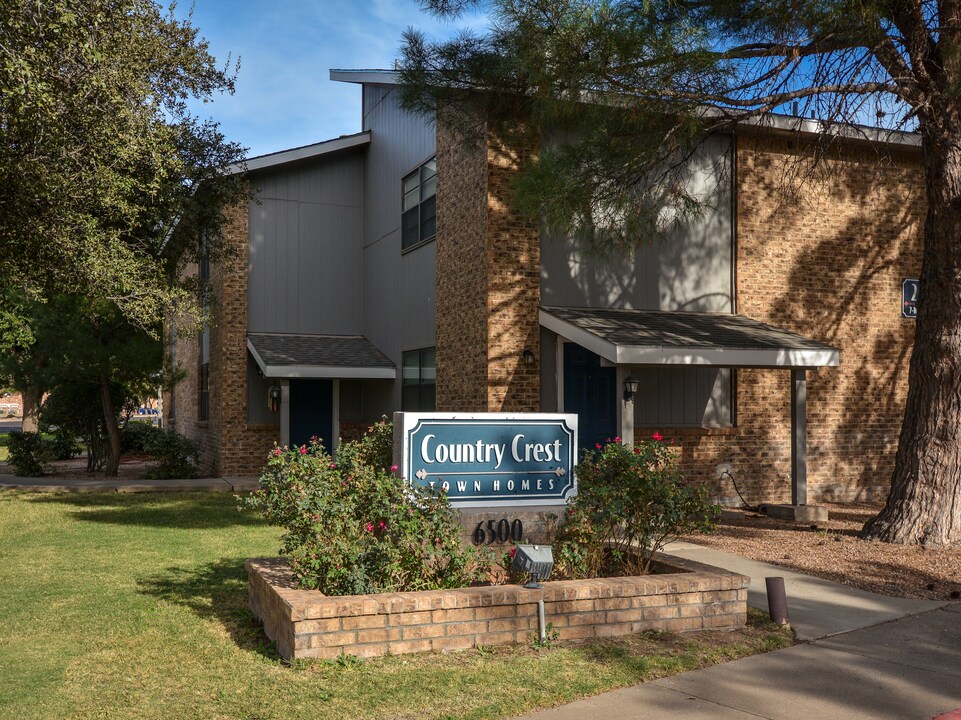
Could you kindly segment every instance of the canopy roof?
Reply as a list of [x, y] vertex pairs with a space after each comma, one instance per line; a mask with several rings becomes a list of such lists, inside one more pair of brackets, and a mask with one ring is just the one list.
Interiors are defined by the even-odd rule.
[[721, 313], [556, 307], [541, 307], [540, 325], [616, 364], [639, 365], [658, 365], [669, 364], [729, 367], [783, 368], [812, 368], [839, 365], [839, 352], [837, 348], [737, 314]]
[[379, 349], [363, 336], [290, 334], [268, 333], [248, 333], [246, 345], [266, 378], [347, 378], [396, 379], [396, 367]]

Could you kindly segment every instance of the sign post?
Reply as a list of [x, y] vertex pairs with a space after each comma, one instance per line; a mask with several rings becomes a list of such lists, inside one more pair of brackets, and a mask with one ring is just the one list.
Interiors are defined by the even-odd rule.
[[564, 505], [576, 491], [576, 481], [573, 472], [577, 456], [577, 416], [572, 414], [434, 413], [399, 413], [394, 413], [394, 457], [403, 478], [410, 483], [444, 490], [455, 507], [470, 508]]

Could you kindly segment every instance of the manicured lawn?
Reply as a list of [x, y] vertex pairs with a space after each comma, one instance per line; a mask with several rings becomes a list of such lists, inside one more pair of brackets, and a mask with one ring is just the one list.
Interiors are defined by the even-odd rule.
[[247, 608], [243, 558], [276, 554], [280, 532], [236, 510], [236, 501], [227, 494], [39, 495], [0, 493], [0, 678], [0, 717], [29, 718], [337, 718], [500, 718], [656, 677], [790, 644], [786, 633], [757, 621], [746, 632], [691, 635], [643, 634], [626, 640], [537, 650], [531, 647], [470, 651], [453, 655], [390, 657], [376, 660], [285, 664], [280, 661]]

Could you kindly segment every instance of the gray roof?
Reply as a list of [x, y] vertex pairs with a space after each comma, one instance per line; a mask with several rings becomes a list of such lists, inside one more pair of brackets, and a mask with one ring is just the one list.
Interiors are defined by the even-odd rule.
[[542, 307], [541, 325], [617, 364], [685, 364], [733, 367], [818, 367], [839, 365], [839, 349], [789, 331], [736, 314], [720, 313], [555, 307]]
[[248, 348], [266, 377], [290, 378], [295, 377], [396, 378], [396, 368], [393, 362], [365, 337], [361, 336], [264, 333], [248, 333]]

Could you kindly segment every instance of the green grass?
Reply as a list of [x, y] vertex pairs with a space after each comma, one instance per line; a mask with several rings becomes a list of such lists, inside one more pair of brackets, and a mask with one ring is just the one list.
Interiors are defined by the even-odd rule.
[[787, 645], [790, 635], [755, 618], [745, 632], [687, 635], [649, 634], [579, 646], [485, 648], [458, 654], [390, 657], [367, 661], [282, 663], [247, 609], [243, 558], [276, 554], [279, 531], [237, 511], [235, 500], [225, 494], [47, 495], [0, 493], [0, 534], [4, 556], [0, 572], [0, 717], [33, 718], [326, 718], [501, 718], [649, 679]]
[[3, 432], [0, 436], [0, 462], [4, 462], [7, 461], [9, 455], [8, 446], [8, 434]]

